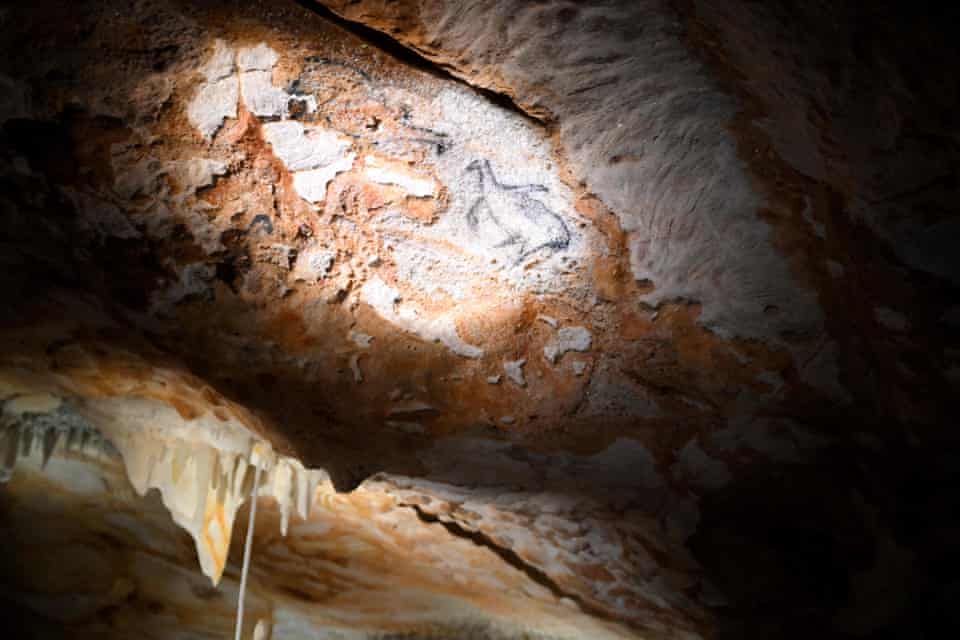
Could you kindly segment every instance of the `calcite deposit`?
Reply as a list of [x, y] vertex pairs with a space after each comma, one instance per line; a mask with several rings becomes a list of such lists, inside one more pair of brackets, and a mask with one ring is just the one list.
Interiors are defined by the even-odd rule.
[[957, 304], [957, 79], [958, 57], [942, 24], [899, 8], [732, 2], [449, 0], [199, 3], [176, 0], [41, 1], [0, 8], [0, 495], [0, 531], [7, 549], [0, 579], [5, 612], [34, 638], [232, 638], [246, 518], [257, 501], [244, 638], [725, 638], [893, 637], [948, 622], [956, 504], [946, 490], [955, 471], [952, 399], [960, 387], [960, 308]]

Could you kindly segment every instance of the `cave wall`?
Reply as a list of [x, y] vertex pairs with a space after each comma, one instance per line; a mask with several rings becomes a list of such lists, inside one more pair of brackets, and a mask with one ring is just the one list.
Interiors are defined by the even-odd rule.
[[[41, 416], [56, 428], [61, 405], [119, 441], [154, 437], [157, 451], [175, 451], [174, 434], [221, 433], [270, 445], [283, 458], [324, 474], [326, 496], [341, 491], [423, 528], [440, 550], [429, 560], [410, 555], [417, 544], [405, 539], [360, 570], [375, 574], [399, 557], [443, 571], [445, 550], [475, 544], [482, 559], [460, 566], [470, 590], [420, 574], [408, 581], [510, 619], [484, 572], [517, 572], [533, 585], [512, 619], [567, 620], [571, 629], [530, 628], [572, 638], [594, 623], [615, 636], [688, 637], [713, 634], [717, 614], [760, 620], [759, 637], [823, 628], [865, 635], [941, 596], [931, 577], [947, 553], [933, 526], [904, 532], [902, 505], [923, 482], [949, 475], [951, 399], [960, 381], [956, 261], [957, 99], [956, 54], [938, 20], [887, 3], [868, 11], [849, 4], [678, 2], [421, 2], [231, 3], [143, 0], [132, 3], [44, 3], [2, 9], [0, 80], [0, 278], [8, 299], [0, 315], [0, 387], [8, 433]], [[332, 506], [317, 525], [380, 532], [380, 523]], [[152, 471], [119, 448], [136, 493], [145, 493]], [[228, 526], [218, 570], [234, 576], [238, 552]], [[391, 620], [369, 613], [364, 633], [391, 632]], [[926, 503], [931, 519], [949, 518], [949, 498]], [[871, 579], [905, 583], [891, 595], [873, 595]], [[369, 596], [356, 585], [328, 611]], [[887, 619], [868, 616], [878, 597], [890, 604]], [[12, 476], [9, 491], [40, 491]], [[745, 586], [742, 566], [765, 577]]]

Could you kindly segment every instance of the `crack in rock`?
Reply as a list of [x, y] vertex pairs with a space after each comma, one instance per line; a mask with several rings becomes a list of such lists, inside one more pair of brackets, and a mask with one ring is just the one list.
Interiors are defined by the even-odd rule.
[[427, 524], [438, 524], [442, 526], [453, 536], [468, 540], [479, 546], [487, 548], [499, 557], [502, 561], [526, 575], [529, 579], [548, 590], [558, 599], [567, 599], [573, 602], [585, 613], [606, 619], [615, 619], [604, 610], [590, 604], [577, 594], [566, 591], [543, 570], [523, 559], [518, 553], [511, 549], [500, 545], [495, 542], [486, 534], [478, 530], [471, 530], [466, 528], [458, 522], [441, 519], [439, 515], [429, 513], [422, 509], [421, 505], [400, 502], [398, 506], [412, 509], [420, 520]]

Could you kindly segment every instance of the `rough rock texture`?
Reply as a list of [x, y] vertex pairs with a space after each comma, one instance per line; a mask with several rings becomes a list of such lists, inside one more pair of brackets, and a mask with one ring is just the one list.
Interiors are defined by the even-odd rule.
[[[275, 505], [265, 501], [257, 512], [256, 539], [246, 605], [248, 635], [262, 619], [274, 638], [353, 637], [416, 637], [513, 638], [629, 638], [617, 625], [580, 614], [575, 602], [559, 597], [524, 571], [500, 559], [491, 549], [452, 535], [440, 524], [425, 522], [414, 508], [406, 507], [403, 492], [378, 486], [344, 495], [323, 493], [309, 522], [294, 519], [286, 536], [280, 534], [282, 515]], [[194, 568], [192, 544], [171, 521], [165, 507], [152, 494], [141, 499], [130, 485], [116, 451], [102, 444], [77, 449], [55, 448], [46, 464], [37, 445], [19, 463], [0, 500], [3, 510], [18, 516], [5, 523], [6, 542], [16, 545], [17, 554], [6, 556], [2, 566], [7, 586], [15, 579], [19, 592], [4, 595], [25, 604], [31, 613], [17, 621], [33, 637], [62, 637], [63, 627], [79, 637], [155, 638], [232, 637], [239, 575], [234, 564], [214, 589]], [[230, 553], [239, 560], [241, 546], [238, 542]]]
[[[636, 299], [651, 305], [680, 300], [703, 303], [700, 322], [725, 336], [774, 338], [786, 331], [817, 331], [821, 319], [813, 292], [789, 271], [789, 259], [773, 247], [774, 228], [757, 217], [757, 209], [767, 205], [765, 194], [755, 187], [727, 127], [736, 110], [736, 102], [720, 88], [683, 42], [681, 21], [664, 1], [592, 3], [583, 7], [563, 2], [540, 4], [489, 0], [467, 4], [443, 1], [411, 3], [400, 13], [378, 3], [327, 3], [350, 18], [366, 21], [412, 44], [431, 57], [450, 65], [469, 82], [509, 93], [524, 109], [553, 123], [573, 173], [616, 215], [625, 238], [632, 277], [651, 286]], [[765, 311], [771, 305], [782, 311], [774, 318]]]
[[[953, 470], [952, 398], [960, 386], [957, 238], [958, 82], [948, 16], [922, 16], [895, 5], [633, 1], [408, 0], [310, 3], [153, 0], [93, 3], [46, 0], [1, 9], [0, 82], [0, 399], [3, 403], [3, 530], [18, 552], [2, 575], [3, 599], [43, 638], [58, 624], [93, 637], [128, 637], [134, 627], [158, 638], [221, 636], [228, 630], [239, 556], [233, 521], [243, 521], [250, 464], [271, 467], [258, 528], [251, 616], [272, 621], [275, 637], [711, 637], [861, 636], [948, 620], [956, 502], [944, 492]], [[74, 432], [104, 443], [105, 457], [75, 459]], [[64, 558], [65, 574], [25, 570]], [[46, 558], [50, 545], [74, 551]]]

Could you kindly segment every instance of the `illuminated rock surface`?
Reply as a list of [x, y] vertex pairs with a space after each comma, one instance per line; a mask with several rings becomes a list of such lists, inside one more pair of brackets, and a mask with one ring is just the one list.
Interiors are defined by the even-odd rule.
[[175, 0], [44, 2], [0, 8], [0, 223], [0, 525], [6, 549], [0, 587], [6, 614], [38, 638], [231, 638], [254, 462], [263, 468], [245, 630], [250, 638], [553, 638], [868, 637], [948, 622], [958, 505], [943, 490], [954, 473], [953, 399], [960, 385], [957, 228], [958, 104], [957, 55], [934, 18], [799, 3], [415, 1], [192, 3]]

